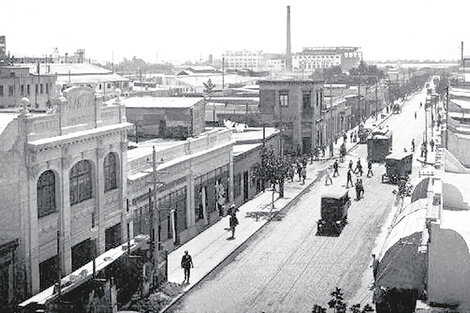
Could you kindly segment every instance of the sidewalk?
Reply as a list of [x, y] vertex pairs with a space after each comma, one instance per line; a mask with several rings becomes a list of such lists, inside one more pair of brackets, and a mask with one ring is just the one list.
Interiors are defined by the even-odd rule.
[[[272, 190], [268, 189], [263, 193], [258, 194], [255, 198], [240, 206], [238, 214], [239, 224], [236, 229], [235, 239], [230, 240], [231, 233], [229, 229], [229, 216], [225, 217], [201, 233], [172, 252], [168, 256], [168, 282], [182, 283], [184, 279], [184, 274], [180, 264], [184, 251], [188, 250], [195, 266], [191, 271], [190, 284], [184, 286], [182, 294], [177, 297], [165, 308], [160, 312], [165, 312], [187, 292], [209, 274], [246, 242], [260, 229], [275, 217], [282, 218], [277, 214], [288, 208], [316, 182], [321, 178], [322, 172], [327, 166], [326, 162], [331, 159], [328, 152], [319, 160], [307, 165], [307, 177], [305, 184], [301, 184], [296, 177], [293, 182], [285, 182], [284, 197], [280, 198], [275, 193], [275, 208], [271, 212]], [[382, 119], [369, 118], [366, 122], [366, 126], [378, 125], [386, 121], [391, 114]], [[343, 139], [341, 137], [334, 146], [334, 156], [338, 156]], [[348, 152], [359, 143], [347, 141], [346, 146]], [[347, 132], [348, 138], [351, 132], [358, 130], [356, 127]]]

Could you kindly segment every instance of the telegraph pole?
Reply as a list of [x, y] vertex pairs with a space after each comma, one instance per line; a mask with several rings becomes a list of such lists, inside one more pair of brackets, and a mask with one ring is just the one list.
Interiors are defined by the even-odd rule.
[[376, 79], [375, 94], [375, 102], [376, 122], [378, 119], [378, 112], [379, 114], [378, 107], [378, 78], [376, 75]]
[[226, 57], [222, 56], [222, 90], [224, 90], [224, 83], [225, 67], [225, 58]]
[[449, 86], [447, 86], [446, 89], [446, 128], [445, 145], [445, 146], [448, 151], [448, 138], [449, 120], [448, 116], [449, 110], [449, 106], [448, 108], [449, 102]]
[[[159, 242], [160, 244], [159, 232], [160, 218], [157, 203], [157, 170], [156, 151], [153, 145], [152, 162], [152, 166], [153, 200], [154, 198], [153, 204], [152, 211], [154, 211], [152, 215], [153, 215], [152, 224], [155, 226], [153, 227], [154, 237], [153, 235], [154, 241], [153, 245], [154, 253], [153, 252], [154, 259], [154, 267], [156, 275], [155, 279], [158, 281], [159, 257]], [[155, 225], [153, 223], [155, 219]], [[156, 219], [155, 217], [156, 214]]]

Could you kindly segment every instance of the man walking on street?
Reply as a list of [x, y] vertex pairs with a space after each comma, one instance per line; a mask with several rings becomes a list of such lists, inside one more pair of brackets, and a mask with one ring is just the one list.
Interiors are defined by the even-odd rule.
[[339, 165], [337, 160], [336, 159], [333, 165], [334, 173], [333, 172], [333, 177], [339, 176], [339, 172], [338, 171]]
[[193, 265], [192, 259], [187, 250], [183, 253], [185, 253], [182, 258], [181, 262], [181, 266], [184, 270], [184, 281], [183, 283], [189, 284], [190, 273], [190, 269], [195, 267]]
[[353, 171], [353, 162], [354, 161], [350, 160], [348, 165], [348, 169], [352, 171]]
[[431, 152], [435, 151], [434, 150], [434, 142], [432, 138], [431, 138], [429, 143], [431, 147]]
[[305, 184], [306, 176], [306, 166], [302, 167], [301, 173], [302, 179], [302, 184]]
[[354, 171], [354, 173], [358, 173], [360, 177], [361, 176], [363, 175], [362, 165], [360, 161], [360, 159], [358, 159], [356, 167]]
[[351, 186], [354, 186], [352, 179], [352, 170], [350, 169], [348, 169], [347, 176], [347, 184], [346, 188], [349, 188], [349, 183], [351, 183]]
[[237, 217], [236, 218], [236, 213], [233, 213], [230, 217], [230, 227], [232, 234], [232, 236], [228, 239], [235, 239], [234, 234], [235, 236], [235, 229], [239, 223]]
[[370, 159], [368, 162], [368, 168], [367, 177], [369, 177], [373, 176], [372, 167], [372, 163]]
[[416, 151], [415, 150], [415, 142], [413, 137], [411, 144], [412, 148], [412, 152]]
[[[331, 169], [329, 165], [326, 169], [325, 174], [325, 183], [326, 187], [328, 185], [333, 183], [331, 176]], [[328, 183], [329, 181], [329, 184]]]

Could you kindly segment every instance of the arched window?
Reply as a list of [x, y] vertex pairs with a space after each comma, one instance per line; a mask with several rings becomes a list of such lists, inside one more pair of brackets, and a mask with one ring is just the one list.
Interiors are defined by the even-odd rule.
[[104, 186], [104, 192], [115, 189], [117, 188], [117, 182], [116, 175], [117, 177], [116, 168], [117, 166], [116, 157], [114, 153], [110, 153], [105, 157], [104, 162], [104, 181], [105, 185]]
[[38, 180], [37, 185], [37, 200], [38, 218], [46, 216], [55, 212], [56, 210], [55, 180], [55, 175], [52, 170], [47, 170], [41, 174]]
[[70, 204], [73, 205], [79, 203], [92, 197], [92, 183], [91, 166], [89, 161], [83, 160], [75, 164], [70, 171]]

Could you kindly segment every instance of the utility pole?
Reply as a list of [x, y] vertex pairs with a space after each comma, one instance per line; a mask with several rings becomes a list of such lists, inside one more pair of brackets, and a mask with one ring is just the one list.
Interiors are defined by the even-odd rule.
[[378, 107], [378, 78], [376, 75], [375, 95], [375, 109], [376, 121], [378, 120], [378, 116], [379, 112]]
[[446, 89], [446, 128], [445, 145], [445, 146], [448, 151], [448, 138], [449, 120], [448, 116], [449, 110], [449, 86], [447, 86]]
[[427, 104], [426, 101], [424, 106], [425, 126], [425, 134], [424, 145], [424, 149], [425, 161], [427, 161]]
[[222, 90], [224, 90], [224, 83], [225, 67], [225, 58], [226, 57], [222, 56]]
[[[152, 173], [153, 193], [153, 197], [154, 201], [152, 209], [152, 212], [155, 211], [152, 215], [153, 215], [152, 224], [156, 220], [153, 228], [154, 234], [153, 239], [154, 237], [154, 242], [153, 246], [154, 252], [153, 257], [154, 255], [154, 269], [155, 269], [154, 273], [157, 273], [155, 278], [158, 282], [159, 257], [159, 242], [160, 244], [159, 232], [160, 218], [157, 203], [157, 168], [156, 153], [155, 146], [153, 146], [152, 161]], [[155, 217], [156, 214], [156, 219]]]
[[143, 68], [139, 67], [139, 78], [140, 82], [141, 96], [143, 95], [143, 91], [142, 87], [143, 89], [142, 80], [142, 69]]

